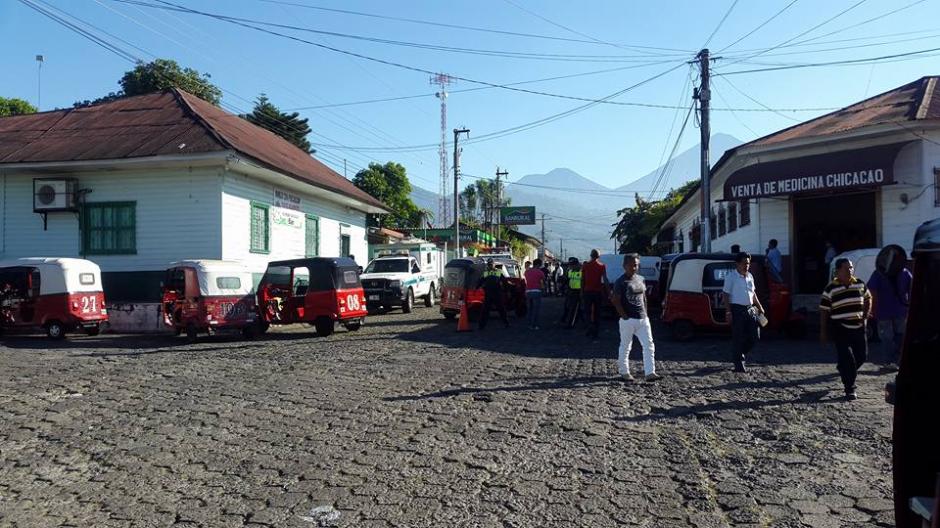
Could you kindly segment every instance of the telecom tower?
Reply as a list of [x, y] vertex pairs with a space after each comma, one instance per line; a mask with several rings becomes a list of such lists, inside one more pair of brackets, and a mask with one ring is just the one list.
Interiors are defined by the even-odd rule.
[[450, 224], [451, 208], [447, 197], [449, 184], [448, 156], [446, 144], [447, 138], [447, 109], [446, 100], [448, 95], [447, 87], [457, 81], [452, 77], [443, 73], [437, 73], [430, 78], [430, 84], [439, 85], [440, 89], [435, 95], [441, 100], [441, 140], [439, 150], [440, 171], [439, 198], [437, 222], [440, 227], [446, 227]]

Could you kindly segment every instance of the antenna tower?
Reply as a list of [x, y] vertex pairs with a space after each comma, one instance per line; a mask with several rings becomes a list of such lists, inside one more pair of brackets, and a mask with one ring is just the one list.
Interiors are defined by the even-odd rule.
[[440, 227], [447, 227], [450, 222], [451, 210], [447, 194], [449, 179], [447, 144], [447, 87], [456, 82], [455, 78], [443, 73], [438, 73], [430, 77], [430, 84], [439, 86], [440, 90], [435, 95], [441, 100], [441, 140], [439, 150], [440, 171], [439, 196], [437, 222]]

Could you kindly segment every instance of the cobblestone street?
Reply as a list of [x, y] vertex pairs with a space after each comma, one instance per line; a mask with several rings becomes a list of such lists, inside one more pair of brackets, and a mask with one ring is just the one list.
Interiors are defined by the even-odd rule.
[[[549, 328], [530, 332], [518, 318], [507, 331], [494, 321], [486, 330], [460, 334], [433, 309], [419, 308], [411, 315], [395, 313], [370, 318], [362, 331], [317, 338], [308, 327], [277, 329], [255, 342], [221, 337], [186, 345], [181, 338], [126, 336], [74, 337], [59, 346], [40, 336], [5, 338], [0, 354], [0, 525], [13, 527], [238, 526], [466, 526], [483, 527], [586, 526], [773, 526], [786, 527], [893, 526], [890, 471], [890, 411], [881, 391], [889, 375], [869, 363], [861, 371], [858, 402], [844, 402], [832, 352], [811, 339], [799, 343], [772, 337], [759, 344], [747, 374], [733, 374], [726, 362], [728, 341], [717, 336], [679, 345], [657, 330], [659, 382], [623, 384], [617, 375], [615, 323], [607, 320], [599, 341], [593, 344], [578, 331]], [[560, 300], [547, 300], [543, 317], [556, 316]]]

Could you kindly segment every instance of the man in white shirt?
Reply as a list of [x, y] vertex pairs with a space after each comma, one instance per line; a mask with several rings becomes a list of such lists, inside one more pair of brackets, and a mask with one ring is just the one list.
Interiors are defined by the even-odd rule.
[[725, 308], [726, 320], [730, 320], [732, 328], [732, 356], [735, 372], [746, 372], [745, 361], [747, 355], [754, 346], [759, 338], [759, 324], [756, 316], [765, 312], [757, 297], [755, 283], [753, 277], [749, 271], [751, 256], [745, 252], [740, 252], [735, 257], [736, 269], [725, 276], [723, 291], [723, 304]]

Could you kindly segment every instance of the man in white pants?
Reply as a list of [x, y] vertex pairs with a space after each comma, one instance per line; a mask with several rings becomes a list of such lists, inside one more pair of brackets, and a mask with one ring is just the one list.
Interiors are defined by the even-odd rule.
[[620, 338], [618, 361], [618, 371], [625, 381], [635, 380], [630, 371], [629, 357], [634, 335], [637, 337], [642, 347], [645, 381], [655, 381], [661, 378], [655, 371], [655, 351], [650, 322], [647, 312], [645, 283], [643, 278], [638, 272], [640, 256], [634, 253], [624, 255], [623, 265], [625, 273], [615, 282], [611, 299], [613, 305], [620, 316], [619, 324]]

